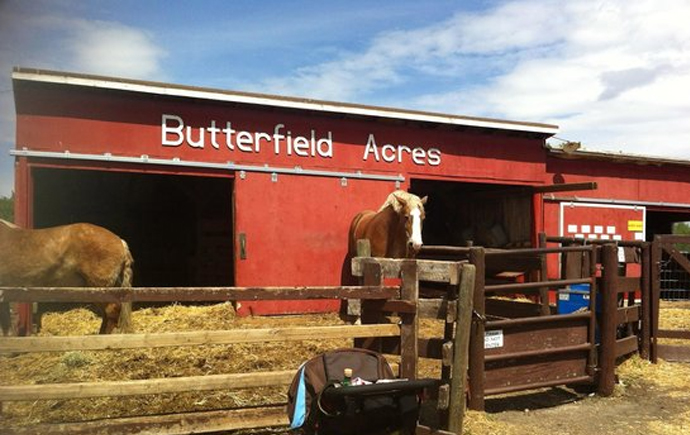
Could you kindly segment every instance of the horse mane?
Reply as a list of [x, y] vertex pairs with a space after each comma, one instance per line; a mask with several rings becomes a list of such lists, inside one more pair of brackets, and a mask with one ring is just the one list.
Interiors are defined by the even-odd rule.
[[417, 196], [411, 193], [401, 190], [397, 190], [389, 194], [383, 205], [379, 208], [379, 212], [384, 210], [389, 205], [393, 208], [396, 213], [400, 213], [402, 210], [402, 206], [396, 197], [401, 200], [407, 203], [414, 202], [419, 203], [421, 208], [421, 199]]

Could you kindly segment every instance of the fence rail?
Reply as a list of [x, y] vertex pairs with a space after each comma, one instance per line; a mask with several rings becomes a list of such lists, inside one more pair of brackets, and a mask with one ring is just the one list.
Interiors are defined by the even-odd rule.
[[[0, 337], [0, 354], [40, 352], [93, 351], [294, 341], [333, 339], [393, 340], [401, 363], [394, 365], [405, 378], [416, 378], [419, 347], [435, 348], [430, 351], [450, 365], [467, 352], [453, 352], [453, 343], [438, 343], [445, 351], [436, 350], [434, 339], [419, 339], [418, 318], [427, 317], [454, 322], [459, 318], [457, 301], [441, 300], [427, 300], [420, 302], [417, 296], [419, 276], [459, 283], [461, 268], [456, 265], [411, 262], [394, 264], [387, 262], [376, 266], [388, 276], [402, 277], [401, 286], [384, 286], [381, 280], [374, 285], [325, 287], [177, 288], [0, 288], [0, 302], [160, 302], [164, 301], [213, 302], [233, 300], [262, 300], [359, 299], [367, 303], [368, 308], [380, 322], [369, 321], [361, 325], [349, 325], [158, 333], [87, 336], [29, 337]], [[119, 397], [195, 391], [229, 390], [289, 385], [297, 368], [293, 370], [173, 377], [139, 380], [31, 385], [0, 385], [0, 402], [79, 399], [95, 397]], [[78, 433], [157, 434], [195, 433], [286, 425], [288, 421], [281, 406], [280, 413], [270, 403], [267, 407], [185, 413], [162, 416], [146, 416], [109, 419], [98, 422], [79, 422], [56, 424], [43, 424], [26, 428], [3, 428], [0, 432], [10, 434], [38, 433], [51, 434]], [[456, 398], [447, 414], [447, 425], [457, 428], [462, 415]], [[431, 394], [439, 397], [441, 406], [448, 407], [452, 388], [465, 388], [446, 384]], [[399, 325], [383, 319], [385, 313], [396, 313], [403, 319]], [[429, 433], [448, 433], [437, 429]], [[364, 269], [369, 270], [373, 267], [365, 264]], [[456, 380], [465, 378], [459, 375]]]

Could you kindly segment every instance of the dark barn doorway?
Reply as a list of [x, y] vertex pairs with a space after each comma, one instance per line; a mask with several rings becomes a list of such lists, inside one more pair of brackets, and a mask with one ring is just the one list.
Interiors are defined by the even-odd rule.
[[134, 286], [234, 286], [232, 178], [189, 176], [107, 171], [46, 168], [34, 168], [32, 172], [33, 180], [33, 227], [38, 228], [80, 222], [93, 223], [109, 229], [127, 241], [134, 258]]
[[424, 245], [479, 246], [495, 248], [519, 248], [531, 246], [533, 225], [532, 208], [532, 191], [530, 187], [492, 184], [452, 182], [448, 181], [411, 179], [410, 191], [419, 196], [429, 196], [426, 208], [426, 217], [423, 229]]

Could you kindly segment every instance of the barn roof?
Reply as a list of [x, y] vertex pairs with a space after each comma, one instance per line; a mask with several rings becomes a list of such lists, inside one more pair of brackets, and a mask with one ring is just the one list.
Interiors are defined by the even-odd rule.
[[557, 158], [568, 159], [593, 160], [605, 161], [617, 163], [623, 163], [643, 165], [663, 166], [666, 165], [690, 166], [690, 160], [656, 156], [651, 156], [636, 154], [628, 154], [620, 152], [606, 151], [599, 151], [580, 149], [569, 152], [560, 147], [554, 147], [547, 145], [546, 147], [549, 155]]
[[190, 98], [255, 105], [356, 116], [440, 124], [452, 126], [489, 129], [527, 133], [545, 137], [550, 137], [558, 132], [558, 126], [546, 124], [454, 115], [430, 112], [383, 107], [264, 94], [232, 91], [217, 89], [101, 76], [26, 68], [15, 67], [12, 74], [13, 80], [38, 82], [79, 86], [94, 88], [134, 92], [147, 94]]

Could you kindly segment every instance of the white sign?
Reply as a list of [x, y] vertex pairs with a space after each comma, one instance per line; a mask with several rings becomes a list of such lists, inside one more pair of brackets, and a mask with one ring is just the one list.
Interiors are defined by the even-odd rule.
[[618, 257], [618, 262], [623, 263], [625, 262], [625, 252], [623, 247], [618, 247], [618, 253], [617, 251]]
[[485, 332], [485, 349], [501, 348], [504, 344], [503, 337], [503, 330], [490, 330]]

